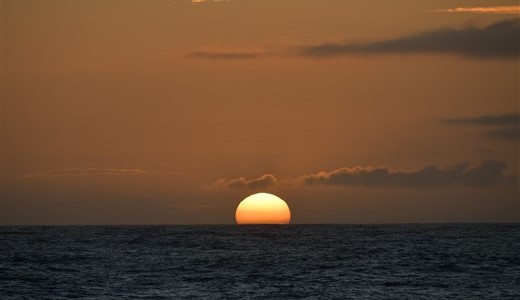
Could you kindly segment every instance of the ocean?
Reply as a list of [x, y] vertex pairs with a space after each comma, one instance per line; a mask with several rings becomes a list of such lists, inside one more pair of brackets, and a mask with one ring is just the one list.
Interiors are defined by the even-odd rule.
[[444, 224], [440, 225], [280, 225], [246, 226], [224, 225], [176, 226], [112, 226], [0, 227], [0, 299], [67, 299], [71, 298], [102, 299], [520, 299], [520, 224]]

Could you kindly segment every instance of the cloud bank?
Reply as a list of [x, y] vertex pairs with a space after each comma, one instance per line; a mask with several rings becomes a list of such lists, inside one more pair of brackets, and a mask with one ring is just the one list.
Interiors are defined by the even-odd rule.
[[439, 9], [433, 11], [435, 12], [459, 13], [465, 13], [498, 14], [520, 14], [520, 6], [494, 6], [492, 7], [460, 7], [448, 9]]
[[460, 29], [449, 28], [419, 33], [402, 37], [358, 44], [345, 42], [328, 42], [316, 45], [303, 46], [299, 53], [304, 56], [319, 58], [333, 57], [356, 54], [449, 54], [481, 59], [490, 58], [514, 58], [520, 56], [520, 41], [518, 37], [520, 33], [520, 19], [514, 19], [494, 23], [484, 28], [471, 27]]
[[348, 186], [377, 187], [431, 188], [438, 188], [454, 186], [486, 187], [508, 182], [510, 180], [504, 177], [503, 172], [506, 168], [506, 164], [501, 161], [489, 160], [471, 169], [468, 163], [463, 163], [450, 168], [443, 169], [436, 166], [428, 166], [415, 171], [404, 171], [394, 170], [384, 167], [366, 167], [344, 168], [337, 169], [329, 172], [321, 172], [314, 174], [304, 176], [298, 179], [305, 185]]
[[330, 171], [323, 171], [313, 174], [305, 175], [294, 179], [278, 180], [273, 174], [267, 174], [255, 179], [247, 180], [242, 177], [234, 179], [220, 179], [209, 186], [224, 189], [264, 189], [275, 186], [331, 186], [354, 187], [385, 187], [421, 189], [430, 188], [463, 187], [484, 187], [517, 184], [517, 177], [509, 177], [504, 174], [507, 165], [502, 161], [494, 160], [487, 160], [476, 166], [472, 167], [467, 163], [463, 163], [447, 168], [441, 168], [437, 166], [429, 166], [413, 171], [393, 170], [386, 167], [345, 167]]

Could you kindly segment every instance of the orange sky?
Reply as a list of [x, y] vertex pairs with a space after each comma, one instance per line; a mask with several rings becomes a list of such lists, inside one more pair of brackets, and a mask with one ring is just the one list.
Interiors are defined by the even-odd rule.
[[[286, 200], [292, 211], [292, 223], [498, 222], [520, 221], [519, 194], [519, 18], [518, 1], [381, 1], [240, 0], [191, 2], [187, 0], [132, 0], [46, 1], [2, 0], [2, 155], [1, 224], [183, 224], [234, 223], [235, 207], [249, 194], [263, 191], [273, 193]], [[509, 10], [488, 8], [510, 6]]]

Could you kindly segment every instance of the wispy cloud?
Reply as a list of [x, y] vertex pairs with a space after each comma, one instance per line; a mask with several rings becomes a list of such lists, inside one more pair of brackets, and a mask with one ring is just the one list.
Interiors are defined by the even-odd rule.
[[445, 9], [439, 9], [433, 10], [434, 12], [457, 13], [470, 13], [493, 14], [520, 14], [520, 6], [502, 6], [480, 7], [461, 7]]
[[158, 174], [173, 175], [177, 175], [178, 173], [173, 171], [163, 172], [159, 172], [150, 170], [136, 169], [105, 168], [71, 168], [67, 169], [59, 169], [47, 170], [23, 175], [19, 176], [20, 178], [29, 179], [54, 178], [52, 177], [69, 177], [92, 176], [144, 176]]
[[514, 142], [520, 141], [520, 113], [516, 112], [512, 113], [497, 115], [488, 115], [466, 118], [452, 118], [443, 120], [443, 122], [449, 125], [472, 125], [482, 127], [495, 127], [479, 135], [491, 138]]
[[266, 55], [266, 52], [260, 49], [256, 48], [243, 48], [227, 47], [222, 48], [207, 48], [199, 49], [187, 54], [187, 57], [205, 59], [223, 60], [230, 59], [245, 59], [260, 58]]
[[222, 178], [210, 184], [209, 186], [214, 188], [235, 189], [264, 189], [268, 187], [276, 185], [278, 180], [274, 175], [270, 174], [265, 174], [260, 177], [253, 179], [248, 180], [243, 177], [236, 178], [234, 179], [230, 179]]
[[520, 33], [520, 19], [513, 19], [494, 23], [484, 28], [471, 27], [460, 29], [448, 28], [414, 34], [407, 36], [365, 43], [329, 42], [301, 47], [300, 54], [307, 57], [322, 58], [359, 54], [419, 54], [423, 53], [442, 54], [449, 54], [482, 59], [489, 58], [517, 58], [520, 54], [520, 41], [517, 37]]

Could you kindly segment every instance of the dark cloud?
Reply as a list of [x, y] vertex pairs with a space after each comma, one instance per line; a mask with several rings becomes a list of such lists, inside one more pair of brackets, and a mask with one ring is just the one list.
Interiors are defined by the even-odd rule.
[[472, 118], [460, 118], [446, 119], [445, 123], [449, 124], [474, 125], [485, 125], [489, 126], [494, 125], [500, 126], [505, 125], [503, 126], [512, 125], [520, 125], [520, 113], [517, 112], [513, 113], [497, 115], [488, 115], [480, 116]]
[[277, 179], [274, 175], [270, 174], [265, 174], [258, 178], [247, 180], [243, 177], [238, 178], [234, 179], [220, 179], [210, 185], [210, 186], [219, 188], [240, 189], [261, 189], [269, 187], [274, 185], [277, 183]]
[[449, 28], [420, 33], [402, 37], [365, 43], [355, 43], [341, 42], [337, 43], [331, 42], [301, 47], [300, 53], [305, 56], [320, 58], [356, 54], [410, 54], [421, 53], [452, 54], [476, 58], [517, 58], [520, 53], [520, 19], [515, 19], [497, 22], [483, 28], [471, 27], [460, 29]]
[[423, 54], [427, 53], [438, 54], [449, 54], [482, 59], [491, 58], [499, 58], [506, 59], [519, 57], [520, 53], [520, 17], [510, 20], [500, 21], [485, 27], [469, 27], [460, 29], [450, 28], [439, 29], [396, 38], [363, 43], [341, 42], [329, 42], [313, 45], [303, 45], [291, 50], [282, 50], [278, 49], [269, 51], [258, 48], [236, 48], [232, 47], [201, 49], [188, 53], [187, 57], [203, 59], [224, 60], [261, 58], [270, 56], [285, 55], [299, 55], [307, 57], [322, 58], [359, 54]]
[[503, 176], [503, 172], [506, 168], [506, 164], [504, 162], [495, 160], [489, 160], [484, 162], [480, 165], [472, 169], [467, 169], [462, 173], [460, 173], [459, 178], [461, 182], [465, 185], [470, 186], [489, 186], [496, 185], [502, 183], [508, 182], [510, 179]]
[[419, 170], [410, 172], [402, 171], [395, 171], [385, 167], [380, 167], [376, 168], [370, 167], [341, 168], [330, 172], [322, 172], [315, 174], [304, 176], [298, 179], [301, 184], [313, 186], [315, 185], [338, 186], [387, 187], [424, 188], [439, 188], [453, 186], [486, 187], [511, 182], [510, 178], [505, 177], [503, 173], [506, 168], [506, 164], [502, 161], [488, 160], [476, 167], [472, 168], [466, 163], [455, 166], [451, 168], [442, 169], [435, 166], [428, 166]]

